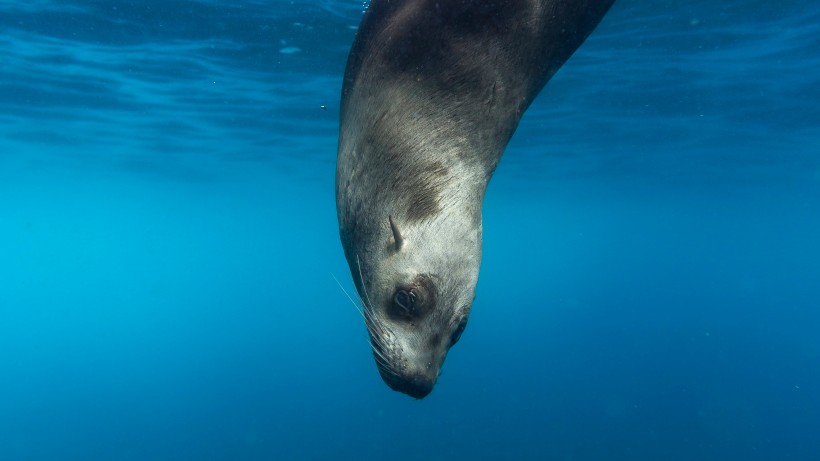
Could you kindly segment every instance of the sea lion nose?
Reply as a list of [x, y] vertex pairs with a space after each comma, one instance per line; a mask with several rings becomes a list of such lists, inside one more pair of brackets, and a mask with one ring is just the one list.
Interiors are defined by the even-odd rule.
[[377, 362], [379, 372], [383, 380], [392, 390], [403, 393], [417, 399], [422, 399], [430, 394], [437, 381], [438, 373], [438, 369], [429, 364], [426, 368], [416, 369], [406, 369], [401, 372], [397, 372], [391, 369], [386, 367], [381, 363]]
[[388, 385], [392, 384], [393, 389], [406, 394], [417, 399], [421, 399], [427, 396], [433, 389], [435, 382], [434, 380], [422, 375], [413, 375], [405, 378], [393, 381], [392, 383], [388, 382]]

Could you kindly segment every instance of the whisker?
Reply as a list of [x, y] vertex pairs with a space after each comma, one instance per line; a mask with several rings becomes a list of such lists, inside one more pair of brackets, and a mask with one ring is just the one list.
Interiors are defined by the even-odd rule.
[[394, 370], [390, 369], [388, 365], [383, 362], [382, 361], [381, 363], [377, 357], [376, 361], [381, 374], [385, 376], [389, 379], [392, 377], [397, 377], [398, 375]]
[[368, 343], [376, 355], [377, 362], [381, 363], [383, 368], [390, 366], [386, 357], [383, 352], [385, 345], [384, 344], [377, 334], [374, 334], [375, 327], [380, 327], [380, 325], [376, 324], [370, 312], [362, 310], [355, 302], [332, 272], [331, 275], [339, 287], [346, 296], [357, 311], [362, 316], [369, 331], [368, 338]]
[[375, 317], [370, 311], [365, 311], [364, 314], [367, 326], [373, 330], [381, 335], [385, 335], [385, 331], [382, 324]]
[[349, 300], [354, 307], [367, 322], [367, 319], [363, 311], [354, 301], [335, 276], [335, 275], [331, 273], [331, 275], [336, 282], [339, 287]]
[[365, 297], [367, 301], [367, 304], [372, 311], [372, 302], [369, 297], [363, 278], [363, 276], [360, 261], [358, 254], [356, 256], [359, 275], [360, 277], [360, 282], [365, 293]]
[[398, 377], [399, 375], [394, 366], [388, 358], [389, 349], [386, 339], [395, 336], [389, 326], [381, 321], [376, 315], [374, 306], [367, 290], [364, 280], [361, 263], [358, 253], [356, 257], [357, 269], [362, 290], [364, 293], [364, 297], [358, 296], [359, 301], [362, 308], [357, 305], [335, 277], [334, 279], [363, 317], [369, 334], [370, 344], [374, 358], [383, 374], [394, 377]]
[[377, 358], [384, 362], [385, 366], [386, 365], [388, 361], [386, 357], [382, 351], [378, 348], [372, 348]]
[[372, 330], [381, 335], [385, 335], [386, 333], [385, 325], [376, 318], [373, 312], [372, 308], [368, 308], [364, 300], [360, 296], [359, 298], [362, 305], [366, 307], [363, 310], [363, 314], [365, 318], [366, 323]]
[[365, 285], [359, 255], [356, 254], [357, 268], [360, 278], [360, 282], [365, 295], [365, 299], [361, 299], [362, 304], [365, 308], [365, 313], [369, 315], [370, 319], [382, 335], [388, 334], [392, 335], [393, 333], [388, 327], [373, 316], [373, 306], [372, 301], [369, 297], [369, 294]]
[[384, 352], [388, 349], [387, 346], [381, 338], [377, 335], [373, 334], [372, 330], [370, 336], [371, 347], [372, 346], [373, 348], [377, 348], [381, 351]]

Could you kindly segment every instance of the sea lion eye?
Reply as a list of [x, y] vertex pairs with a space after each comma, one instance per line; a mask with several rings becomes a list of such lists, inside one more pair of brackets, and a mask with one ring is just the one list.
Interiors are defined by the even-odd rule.
[[397, 307], [403, 311], [408, 314], [412, 313], [413, 311], [415, 300], [415, 294], [411, 291], [401, 289], [396, 292], [394, 296], [394, 303]]
[[450, 348], [457, 343], [461, 337], [466, 327], [467, 322], [466, 319], [461, 322], [451, 336], [450, 343]]

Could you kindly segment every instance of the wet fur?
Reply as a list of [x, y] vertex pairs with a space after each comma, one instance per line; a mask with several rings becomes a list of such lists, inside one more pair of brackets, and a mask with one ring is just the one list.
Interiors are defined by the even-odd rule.
[[[593, 30], [614, 0], [374, 0], [366, 13], [350, 53], [343, 86], [336, 187], [340, 235], [352, 275], [364, 306], [363, 312], [379, 370], [389, 386], [422, 398], [421, 386], [432, 388], [457, 328], [467, 319], [474, 296], [481, 256], [481, 207], [486, 186], [521, 117], [543, 86]], [[402, 288], [427, 292], [432, 304], [407, 319], [393, 310], [393, 295]], [[391, 217], [405, 240], [399, 251], [389, 222]]]

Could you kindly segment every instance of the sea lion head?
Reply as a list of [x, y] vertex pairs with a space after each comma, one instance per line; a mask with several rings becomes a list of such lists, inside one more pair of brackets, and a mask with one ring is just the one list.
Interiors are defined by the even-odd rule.
[[475, 292], [481, 253], [481, 227], [471, 222], [463, 222], [458, 215], [443, 213], [430, 220], [401, 222], [388, 214], [380, 223], [374, 221], [369, 228], [359, 227], [355, 233], [342, 236], [349, 264], [363, 307], [363, 315], [369, 334], [375, 360], [382, 378], [390, 388], [418, 399], [424, 398], [433, 390], [448, 350], [458, 342], [466, 326]]
[[448, 351], [459, 339], [465, 328], [474, 297], [481, 257], [481, 210], [485, 190], [503, 143], [492, 141], [485, 131], [464, 129], [438, 98], [421, 97], [421, 83], [401, 77], [396, 81], [349, 86], [343, 104], [336, 177], [336, 197], [340, 236], [348, 264], [363, 306], [362, 310], [379, 372], [388, 386], [416, 398], [422, 398], [429, 394], [435, 384]]

